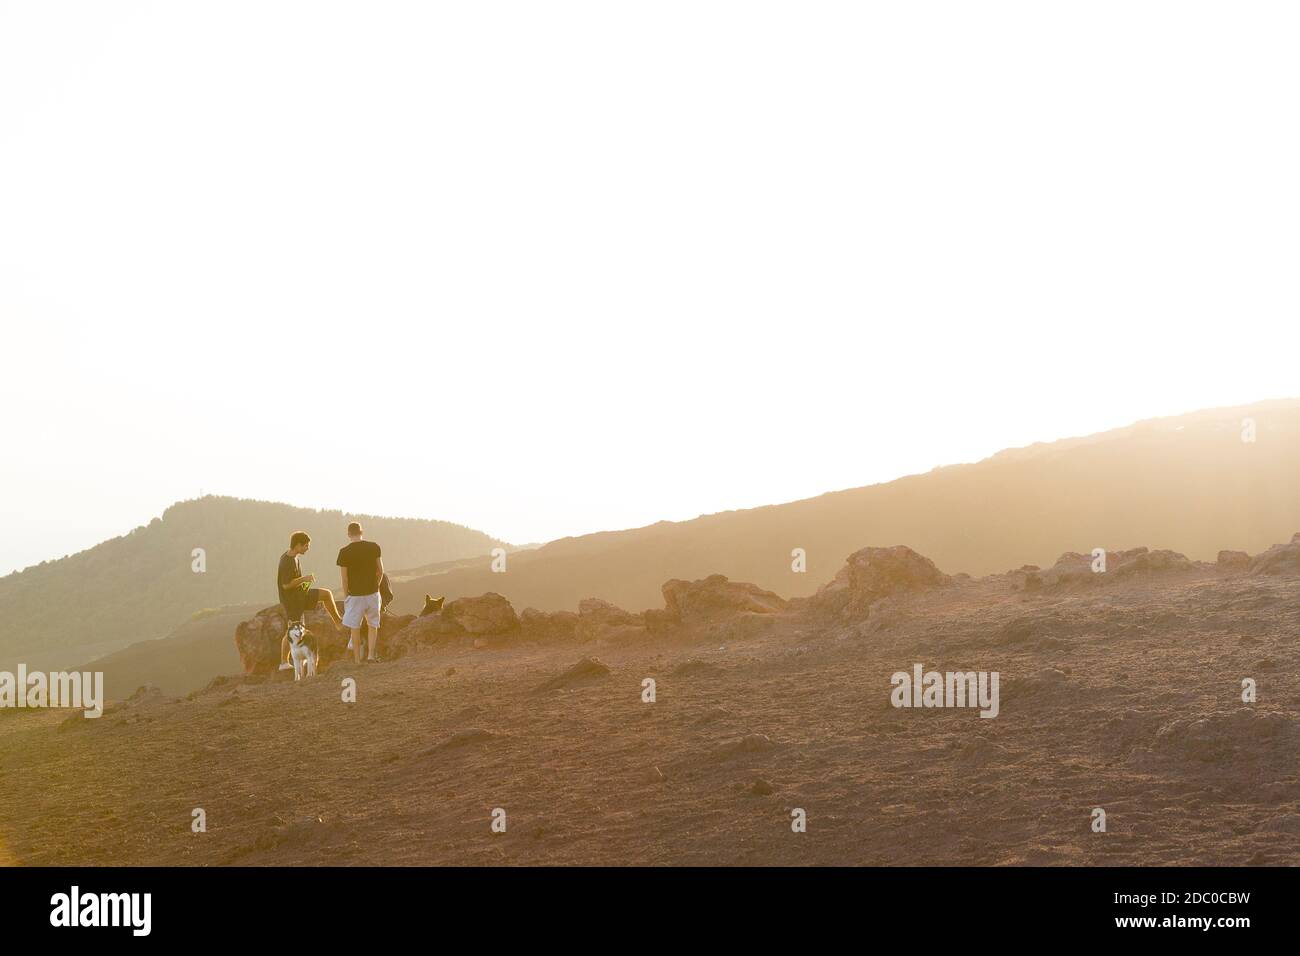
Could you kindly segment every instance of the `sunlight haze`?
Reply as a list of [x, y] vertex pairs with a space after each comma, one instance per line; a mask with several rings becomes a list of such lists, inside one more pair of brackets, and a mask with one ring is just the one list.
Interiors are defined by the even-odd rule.
[[0, 397], [8, 411], [0, 574], [80, 550], [146, 523], [173, 502], [212, 493], [372, 514], [447, 519], [517, 544], [798, 499], [1153, 417], [1297, 394], [1300, 129], [1293, 120], [1300, 72], [1283, 4], [1103, 3], [1086, 5], [1087, 19], [1042, 4], [530, 3], [433, 4], [0, 2], [0, 310], [6, 359]]

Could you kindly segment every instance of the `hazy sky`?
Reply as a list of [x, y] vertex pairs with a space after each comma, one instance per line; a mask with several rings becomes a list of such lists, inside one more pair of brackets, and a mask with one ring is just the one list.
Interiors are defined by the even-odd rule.
[[1300, 125], [1300, 7], [1286, 3], [684, 3], [88, 2], [0, 2], [0, 293], [7, 433], [0, 465], [0, 573], [93, 545], [202, 492], [458, 521], [519, 543], [804, 497], [1156, 415], [1300, 393]]

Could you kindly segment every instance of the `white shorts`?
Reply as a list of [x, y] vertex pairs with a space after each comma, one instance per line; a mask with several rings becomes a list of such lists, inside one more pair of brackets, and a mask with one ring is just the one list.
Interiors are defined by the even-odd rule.
[[345, 608], [342, 618], [344, 626], [351, 628], [360, 628], [363, 618], [371, 628], [378, 629], [380, 625], [380, 596], [377, 592], [373, 594], [360, 596], [348, 595], [345, 600]]

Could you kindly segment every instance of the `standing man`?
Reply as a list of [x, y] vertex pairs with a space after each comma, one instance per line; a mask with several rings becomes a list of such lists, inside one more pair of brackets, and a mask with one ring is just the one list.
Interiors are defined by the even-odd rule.
[[363, 540], [363, 531], [359, 523], [354, 521], [347, 526], [347, 533], [350, 543], [340, 550], [336, 564], [340, 567], [345, 600], [343, 623], [350, 630], [355, 662], [361, 663], [361, 626], [363, 619], [369, 629], [367, 662], [380, 662], [376, 649], [381, 614], [380, 581], [384, 574], [380, 548], [377, 543]]
[[[299, 558], [309, 550], [311, 539], [306, 532], [298, 531], [291, 535], [289, 549], [280, 558], [277, 573], [277, 591], [280, 603], [285, 609], [288, 622], [303, 622], [306, 611], [322, 604], [337, 628], [341, 626], [341, 620], [332, 591], [312, 587], [314, 575], [302, 573]], [[289, 660], [289, 643], [287, 634], [282, 638], [280, 670], [293, 669]]]

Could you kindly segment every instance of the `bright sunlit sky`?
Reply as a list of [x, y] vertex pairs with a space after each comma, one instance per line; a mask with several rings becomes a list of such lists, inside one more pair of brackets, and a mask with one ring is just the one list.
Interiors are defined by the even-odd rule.
[[0, 296], [7, 433], [0, 462], [0, 573], [84, 548], [146, 522], [176, 500], [216, 493], [381, 514], [450, 519], [519, 543], [795, 499], [1160, 415], [1299, 394], [1300, 8], [1288, 3], [587, 2], [0, 2]]

